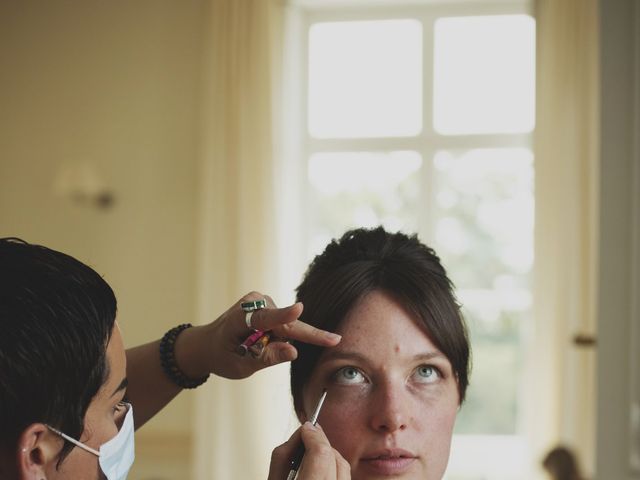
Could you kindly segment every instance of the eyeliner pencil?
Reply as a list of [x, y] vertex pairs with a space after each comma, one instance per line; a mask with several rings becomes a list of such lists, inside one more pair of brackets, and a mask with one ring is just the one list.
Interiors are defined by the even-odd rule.
[[[301, 441], [297, 448], [295, 453], [290, 463], [290, 470], [286, 480], [294, 480], [296, 477], [304, 456], [305, 450], [304, 443]], [[327, 394], [327, 389], [325, 388], [311, 417], [310, 422], [315, 426], [317, 422], [320, 411]]]

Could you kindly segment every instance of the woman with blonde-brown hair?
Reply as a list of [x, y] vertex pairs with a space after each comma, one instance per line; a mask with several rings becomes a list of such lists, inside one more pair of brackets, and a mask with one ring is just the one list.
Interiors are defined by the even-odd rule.
[[[327, 461], [338, 465], [327, 478], [369, 480], [391, 477], [395, 479], [441, 480], [447, 465], [454, 422], [468, 385], [470, 352], [466, 328], [449, 279], [435, 252], [413, 236], [377, 229], [353, 229], [327, 246], [324, 252], [314, 259], [297, 291], [297, 299], [306, 305], [301, 319], [310, 325], [342, 335], [342, 341], [336, 347], [326, 348], [295, 343], [299, 355], [291, 364], [291, 385], [295, 411], [301, 423], [308, 420], [322, 391], [328, 391], [318, 422], [335, 453], [327, 452]], [[273, 452], [276, 457], [291, 448], [286, 444]], [[275, 473], [270, 479], [277, 480]]]

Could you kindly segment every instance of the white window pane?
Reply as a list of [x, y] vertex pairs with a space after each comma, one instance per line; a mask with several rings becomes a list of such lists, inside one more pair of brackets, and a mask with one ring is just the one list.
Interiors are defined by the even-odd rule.
[[474, 357], [473, 381], [467, 393], [467, 400], [458, 417], [456, 432], [467, 434], [513, 435], [519, 433], [519, 392], [522, 387], [525, 336], [532, 303], [530, 276], [533, 259], [533, 156], [530, 150], [522, 148], [477, 149], [460, 152], [439, 151], [434, 158], [435, 246], [456, 285], [458, 296], [469, 325]]
[[417, 231], [416, 214], [419, 204], [420, 191], [419, 184], [419, 174], [422, 164], [422, 157], [416, 152], [411, 151], [381, 152], [338, 152], [314, 154], [309, 160], [308, 176], [311, 188], [310, 195], [311, 206], [309, 214], [313, 221], [309, 256], [319, 253], [333, 237], [340, 236], [348, 229], [358, 227], [374, 227], [381, 224], [390, 230]]
[[436, 181], [435, 195], [437, 208], [436, 239], [442, 245], [439, 251], [451, 257], [465, 257], [459, 267], [470, 266], [464, 277], [465, 285], [485, 285], [488, 278], [486, 269], [473, 269], [470, 260], [486, 258], [486, 253], [479, 251], [470, 251], [471, 245], [481, 248], [488, 247], [487, 240], [495, 247], [495, 265], [514, 274], [524, 274], [529, 272], [533, 261], [533, 153], [524, 148], [476, 149], [461, 152], [439, 151], [434, 158], [434, 169]]
[[504, 15], [498, 16], [456, 17], [438, 19], [435, 24], [434, 95], [434, 127], [440, 134], [512, 133], [533, 131], [535, 119], [535, 22], [532, 17], [525, 15]]
[[525, 472], [526, 466], [531, 464], [530, 447], [523, 436], [513, 435], [454, 435], [452, 441], [451, 454], [444, 480], [476, 480], [480, 479], [501, 480], [509, 480], [529, 478]]
[[422, 25], [416, 20], [382, 20], [372, 21], [317, 23], [312, 26], [309, 33], [309, 89], [308, 108], [309, 133], [316, 138], [341, 138], [395, 136], [410, 136], [418, 134], [422, 127]]

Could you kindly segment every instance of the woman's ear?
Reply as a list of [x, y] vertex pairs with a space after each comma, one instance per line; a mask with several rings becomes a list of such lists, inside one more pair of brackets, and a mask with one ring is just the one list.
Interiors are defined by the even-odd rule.
[[35, 423], [30, 425], [23, 431], [18, 440], [16, 455], [16, 463], [18, 471], [18, 479], [23, 480], [42, 480], [46, 479], [46, 473], [57, 462], [61, 446], [61, 439], [50, 432], [46, 425], [39, 423]]

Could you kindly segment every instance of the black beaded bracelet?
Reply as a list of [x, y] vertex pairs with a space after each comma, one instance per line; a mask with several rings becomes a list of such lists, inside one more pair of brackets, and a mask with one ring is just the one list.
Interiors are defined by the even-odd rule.
[[193, 389], [201, 385], [207, 381], [209, 375], [196, 379], [189, 379], [179, 368], [175, 359], [175, 343], [178, 336], [183, 330], [192, 327], [192, 324], [188, 323], [176, 326], [165, 333], [161, 340], [159, 349], [160, 353], [160, 359], [163, 370], [170, 380], [182, 388], [189, 389]]

